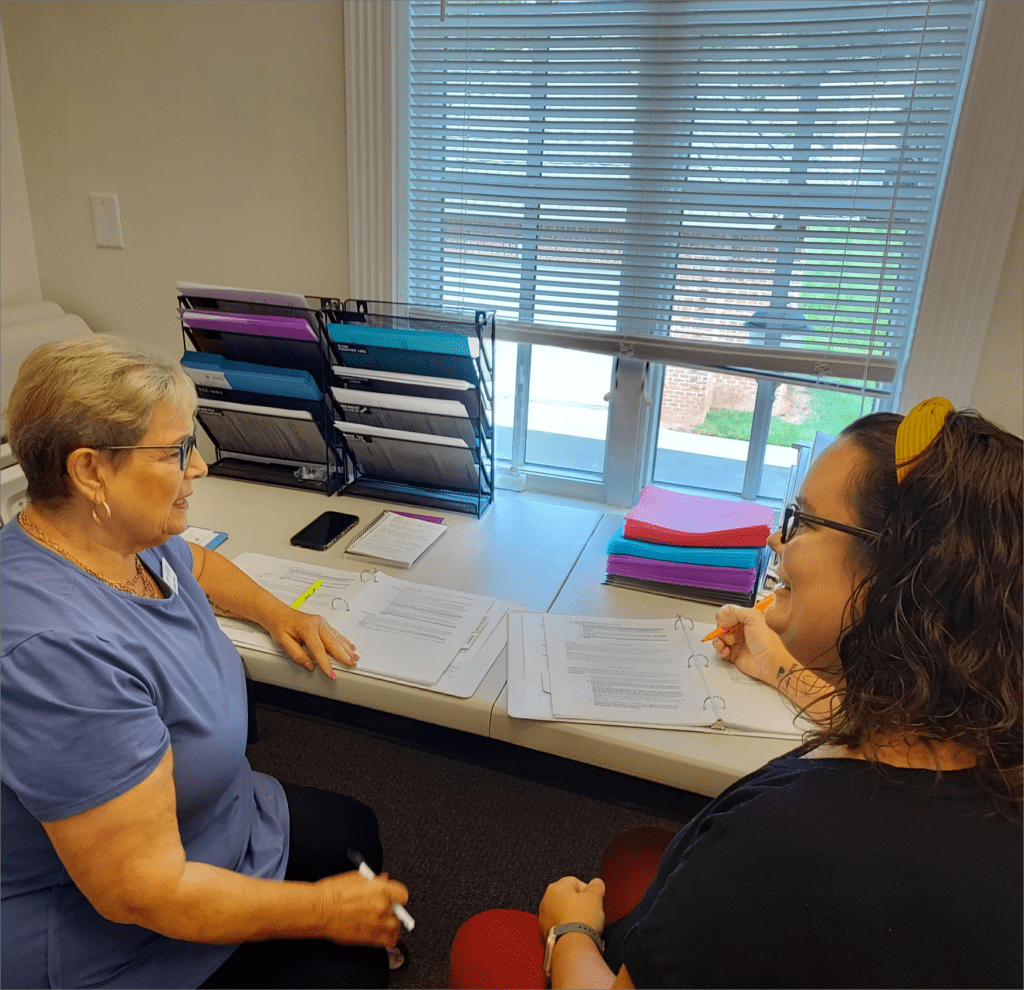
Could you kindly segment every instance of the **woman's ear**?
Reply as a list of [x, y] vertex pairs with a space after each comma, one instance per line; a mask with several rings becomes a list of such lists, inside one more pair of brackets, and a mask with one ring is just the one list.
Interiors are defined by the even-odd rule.
[[93, 505], [103, 501], [105, 487], [104, 481], [109, 469], [103, 461], [99, 452], [93, 449], [84, 447], [73, 450], [67, 457], [66, 468], [72, 487], [80, 493]]

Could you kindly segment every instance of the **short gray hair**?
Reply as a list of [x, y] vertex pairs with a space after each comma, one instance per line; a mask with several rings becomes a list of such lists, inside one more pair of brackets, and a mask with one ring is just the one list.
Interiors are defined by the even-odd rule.
[[[177, 362], [112, 335], [94, 334], [80, 339], [45, 344], [32, 351], [21, 365], [5, 414], [11, 447], [26, 476], [29, 499], [56, 507], [73, 494], [66, 473], [67, 458], [74, 449], [137, 445], [148, 430], [157, 407], [164, 403], [192, 418], [197, 404], [195, 385]], [[115, 464], [129, 457], [129, 451], [109, 451]]]

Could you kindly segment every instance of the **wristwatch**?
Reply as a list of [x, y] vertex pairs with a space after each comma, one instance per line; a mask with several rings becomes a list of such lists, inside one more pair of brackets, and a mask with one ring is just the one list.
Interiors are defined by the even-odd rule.
[[600, 933], [590, 926], [581, 922], [571, 922], [554, 926], [549, 930], [546, 941], [543, 962], [543, 974], [550, 979], [551, 973], [553, 951], [559, 937], [570, 932], [581, 932], [591, 938], [599, 949], [603, 953], [605, 945]]

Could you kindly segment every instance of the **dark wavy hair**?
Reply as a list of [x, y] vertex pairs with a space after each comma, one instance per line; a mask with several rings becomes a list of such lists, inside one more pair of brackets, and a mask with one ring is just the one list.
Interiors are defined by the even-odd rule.
[[814, 731], [807, 742], [862, 746], [878, 733], [893, 732], [934, 742], [955, 741], [979, 753], [975, 777], [993, 810], [1019, 825], [1022, 817], [1022, 702], [1024, 563], [1021, 522], [1024, 517], [1024, 458], [1021, 440], [970, 410], [950, 413], [934, 441], [917, 457], [901, 483], [897, 483], [894, 455], [897, 428], [903, 417], [887, 413], [871, 414], [855, 421], [840, 434], [867, 455], [868, 470], [851, 481], [850, 499], [860, 526], [879, 534], [875, 540], [855, 541], [860, 573], [866, 575], [852, 598], [851, 621], [837, 647], [845, 683], [831, 722]]

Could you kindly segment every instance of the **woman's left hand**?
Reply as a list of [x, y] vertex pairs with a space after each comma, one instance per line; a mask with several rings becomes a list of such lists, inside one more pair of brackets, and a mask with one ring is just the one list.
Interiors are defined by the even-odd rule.
[[336, 676], [331, 664], [332, 657], [345, 666], [355, 666], [358, 656], [352, 643], [338, 632], [321, 616], [293, 609], [257, 583], [233, 563], [218, 553], [191, 543], [193, 574], [214, 610], [220, 614], [255, 622], [265, 629], [291, 660], [311, 671], [317, 666], [332, 680]]
[[601, 878], [594, 878], [589, 884], [569, 875], [549, 885], [543, 898], [538, 913], [541, 930], [546, 934], [553, 926], [570, 922], [583, 922], [599, 932], [603, 932], [605, 921], [603, 903], [605, 884]]
[[345, 666], [355, 666], [358, 658], [355, 647], [349, 640], [334, 629], [322, 616], [301, 611], [282, 604], [263, 625], [290, 659], [312, 672], [317, 665], [331, 680], [337, 677], [331, 663], [332, 657]]

